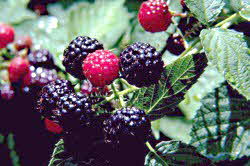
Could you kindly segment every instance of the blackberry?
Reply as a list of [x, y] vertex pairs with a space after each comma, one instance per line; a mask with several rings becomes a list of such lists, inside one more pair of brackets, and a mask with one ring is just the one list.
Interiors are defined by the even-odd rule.
[[30, 67], [30, 72], [25, 76], [23, 81], [25, 86], [33, 86], [42, 87], [49, 83], [50, 82], [57, 80], [58, 78], [57, 74], [55, 70], [48, 69], [40, 67], [36, 68], [33, 66]]
[[157, 52], [155, 48], [146, 43], [145, 43], [138, 42], [131, 45], [124, 50], [120, 55], [121, 71], [122, 77], [124, 77], [129, 83], [134, 85], [138, 87], [149, 86], [153, 84], [157, 83], [160, 78], [163, 71], [163, 66], [164, 64], [162, 60], [162, 56], [161, 53]]
[[245, 35], [249, 37], [250, 37], [250, 30], [249, 32], [250, 26], [250, 22], [241, 22], [241, 23], [234, 25], [229, 28], [231, 28], [239, 32], [243, 32], [244, 34]]
[[108, 119], [108, 120], [104, 121], [105, 142], [115, 144], [119, 144], [119, 143], [123, 144], [127, 142], [128, 138], [130, 140], [131, 138], [137, 140], [141, 141], [145, 141], [150, 134], [150, 123], [144, 111], [133, 107], [131, 108], [124, 108], [121, 110], [119, 110]]
[[80, 79], [84, 79], [85, 77], [83, 73], [82, 67], [83, 61], [87, 56], [90, 53], [92, 53], [96, 51], [97, 50], [104, 49], [102, 44], [98, 41], [89, 37], [84, 36], [80, 36], [70, 42], [69, 46], [65, 49], [64, 53], [64, 57], [63, 64], [65, 67], [67, 72], [74, 76], [75, 77]]
[[184, 51], [185, 51], [184, 41], [182, 37], [178, 34], [173, 34], [168, 38], [167, 42], [167, 46], [166, 49], [173, 54], [178, 55], [179, 55]]
[[2, 85], [2, 86], [0, 90], [1, 95], [1, 99], [6, 100], [8, 101], [13, 99], [15, 95], [15, 93], [14, 89], [11, 85], [7, 84], [6, 84]]
[[58, 80], [51, 82], [42, 88], [39, 99], [38, 99], [36, 108], [41, 114], [49, 119], [53, 120], [57, 118], [56, 117], [58, 110], [57, 103], [61, 97], [67, 94], [74, 92], [74, 88], [70, 82], [66, 80], [59, 80], [58, 78]]
[[87, 127], [90, 126], [95, 114], [96, 113], [92, 110], [92, 106], [91, 101], [87, 96], [80, 94], [71, 93], [64, 95], [59, 99], [57, 104], [58, 106], [58, 110], [54, 113], [58, 118], [59, 122], [65, 130], [65, 131], [69, 132], [83, 127]]
[[53, 56], [48, 50], [44, 49], [40, 49], [30, 53], [28, 56], [28, 57], [30, 64], [36, 67], [41, 67], [51, 69], [53, 69], [55, 66], [53, 58]]

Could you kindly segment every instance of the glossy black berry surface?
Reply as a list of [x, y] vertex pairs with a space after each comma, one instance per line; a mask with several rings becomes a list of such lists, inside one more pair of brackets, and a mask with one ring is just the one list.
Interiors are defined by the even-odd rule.
[[146, 116], [145, 111], [138, 109], [134, 107], [131, 108], [127, 107], [129, 108], [124, 108], [120, 110], [116, 111], [116, 113], [111, 116], [108, 120], [104, 121], [104, 126], [105, 140], [107, 143], [111, 143], [115, 144], [119, 143], [123, 144], [127, 142], [126, 140], [130, 140], [131, 138], [137, 140], [145, 141], [150, 134], [150, 123], [147, 117]]
[[40, 49], [30, 53], [28, 56], [28, 57], [30, 64], [36, 67], [40, 67], [47, 68], [51, 69], [55, 67], [54, 60], [53, 61], [53, 56], [48, 50], [44, 49]]
[[87, 56], [90, 53], [92, 53], [96, 51], [97, 50], [103, 49], [103, 45], [97, 40], [96, 39], [84, 36], [80, 36], [70, 42], [69, 46], [64, 50], [64, 57], [63, 64], [65, 67], [67, 72], [74, 76], [75, 77], [80, 79], [84, 79], [85, 77], [83, 73], [82, 68], [83, 61]]
[[57, 103], [61, 97], [74, 91], [74, 89], [72, 85], [69, 81], [65, 80], [61, 80], [59, 79], [57, 80], [52, 82], [43, 87], [42, 92], [41, 90], [40, 96], [37, 103], [37, 111], [38, 111], [44, 116], [50, 119], [55, 119], [57, 115], [58, 108]]
[[121, 71], [122, 77], [128, 81], [129, 83], [138, 87], [149, 86], [153, 84], [157, 83], [160, 78], [163, 71], [163, 66], [164, 64], [162, 60], [162, 56], [161, 53], [157, 52], [155, 48], [150, 45], [146, 43], [145, 43], [138, 42], [131, 45], [124, 50], [120, 55]]
[[173, 54], [178, 55], [179, 55], [184, 51], [185, 51], [184, 41], [182, 37], [183, 36], [181, 36], [178, 34], [174, 34], [170, 36], [167, 41], [167, 45], [166, 49]]

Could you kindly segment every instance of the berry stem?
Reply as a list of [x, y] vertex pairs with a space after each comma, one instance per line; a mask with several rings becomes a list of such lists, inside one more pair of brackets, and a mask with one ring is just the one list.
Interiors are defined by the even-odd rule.
[[8, 68], [9, 64], [9, 62], [2, 62], [0, 65], [0, 70], [3, 70]]
[[240, 17], [239, 13], [236, 13], [234, 14], [222, 21], [215, 25], [215, 27], [219, 27], [227, 29], [229, 27], [236, 22], [237, 22], [237, 21]]
[[113, 92], [116, 100], [117, 98], [119, 101], [120, 106], [123, 107], [125, 106], [125, 102], [124, 101], [123, 96], [119, 95], [118, 92], [117, 88], [115, 86], [113, 82], [111, 85], [111, 87]]
[[146, 142], [146, 145], [151, 152], [155, 154], [156, 157], [160, 160], [161, 160], [164, 165], [165, 166], [167, 166], [168, 165], [164, 159], [162, 159], [162, 157], [158, 155], [155, 149], [153, 148], [149, 142]]
[[[224, 20], [215, 25], [214, 27], [219, 27], [227, 29], [229, 27], [234, 23], [237, 22], [237, 21], [240, 17], [239, 13], [235, 13]], [[196, 38], [198, 39], [195, 39], [191, 45], [179, 56], [185, 56], [189, 51], [193, 50], [198, 43], [200, 43], [200, 38]], [[197, 49], [200, 50], [201, 50], [200, 47], [200, 45], [198, 45]]]

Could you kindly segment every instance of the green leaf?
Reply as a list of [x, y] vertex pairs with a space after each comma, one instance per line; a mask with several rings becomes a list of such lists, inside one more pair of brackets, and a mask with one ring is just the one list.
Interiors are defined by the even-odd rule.
[[240, 158], [246, 155], [250, 156], [250, 129], [249, 131], [250, 123], [250, 102], [247, 102], [246, 99], [233, 96], [234, 97], [229, 97], [230, 94], [225, 86], [224, 86], [211, 93], [202, 100], [202, 105], [197, 114], [194, 120], [191, 135], [192, 139], [191, 144], [196, 147], [199, 152], [214, 161], [218, 161], [223, 160]]
[[0, 22], [3, 22], [7, 24], [16, 24], [20, 23], [25, 20], [33, 19], [37, 17], [35, 13], [30, 10], [27, 9], [27, 5], [29, 1], [30, 0], [0, 0], [0, 12], [1, 10], [0, 18]]
[[205, 54], [197, 54], [193, 55], [189, 55], [182, 57], [178, 58], [177, 60], [170, 64], [166, 66], [162, 77], [159, 81], [159, 83], [146, 88], [142, 88], [135, 93], [128, 104], [135, 106], [142, 109], [146, 110], [153, 115], [159, 116], [163, 116], [169, 111], [179, 104], [184, 98], [184, 96], [187, 91], [197, 80], [202, 73], [203, 73], [204, 69], [207, 65], [207, 60]]
[[[210, 161], [203, 156], [196, 152], [195, 148], [186, 144], [182, 143], [179, 141], [164, 141], [156, 145], [156, 151], [158, 155], [158, 156], [154, 153], [153, 152], [149, 152], [145, 160], [145, 166], [166, 166], [166, 164], [171, 166], [172, 164], [173, 166], [180, 165], [209, 165], [213, 165]], [[162, 158], [160, 160], [159, 156], [160, 157]]]
[[[160, 132], [164, 134], [166, 136], [174, 140], [176, 140], [181, 141], [185, 143], [189, 143], [191, 139], [190, 135], [189, 134], [191, 130], [192, 124], [193, 123], [189, 120], [187, 120], [183, 117], [174, 117], [166, 116], [159, 120], [160, 122]], [[176, 132], [176, 129], [178, 129], [178, 132]]]
[[[106, 49], [112, 48], [125, 32], [129, 24], [130, 16], [126, 9], [123, 5], [125, 0], [117, 0], [115, 1], [97, 1], [94, 3], [76, 3], [66, 10], [65, 10], [59, 5], [53, 5], [48, 9], [53, 16], [43, 16], [38, 19], [27, 21], [24, 23], [15, 27], [18, 35], [27, 35], [31, 36], [34, 42], [34, 48], [45, 48], [51, 51], [56, 57], [56, 61], [59, 66], [63, 68], [62, 64], [61, 64], [63, 51], [72, 39], [73, 40], [76, 36], [84, 35], [96, 38], [103, 43]], [[29, 31], [26, 31], [28, 27]]]
[[230, 0], [230, 5], [232, 9], [236, 12], [237, 12], [246, 7], [249, 5], [250, 5], [250, 0]]
[[225, 4], [223, 0], [186, 0], [185, 2], [188, 7], [190, 10], [201, 23], [208, 25], [216, 19], [216, 18], [220, 13]]
[[203, 30], [200, 36], [202, 44], [210, 62], [217, 67], [218, 71], [222, 73], [227, 81], [236, 89], [243, 95], [248, 99], [250, 99], [250, 62], [249, 49], [242, 33], [237, 32], [232, 30], [226, 30], [218, 28], [213, 28], [215, 29]]
[[196, 114], [197, 111], [200, 107], [202, 105], [201, 100], [204, 97], [209, 93], [211, 93], [214, 89], [218, 87], [225, 81], [224, 76], [220, 73], [218, 71], [215, 66], [209, 65], [208, 65], [203, 73], [198, 80], [187, 93], [186, 92], [185, 98], [178, 106], [184, 114], [186, 118], [190, 120], [193, 119]]
[[[242, 9], [239, 13], [241, 17], [248, 21], [250, 21], [250, 6], [247, 7]], [[250, 2], [249, 1], [249, 3], [250, 3]]]
[[54, 166], [58, 165], [59, 166], [64, 165], [66, 161], [70, 159], [70, 155], [65, 152], [64, 149], [64, 143], [63, 139], [60, 139], [58, 143], [55, 144], [55, 147], [53, 153], [51, 157], [51, 159], [49, 163], [49, 166]]

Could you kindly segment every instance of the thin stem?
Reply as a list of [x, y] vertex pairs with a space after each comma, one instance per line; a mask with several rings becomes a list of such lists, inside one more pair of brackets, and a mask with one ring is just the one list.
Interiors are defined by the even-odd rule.
[[226, 28], [230, 27], [236, 20], [239, 20], [237, 19], [241, 16], [237, 13], [234, 14], [222, 21], [215, 25], [215, 27], [219, 27]]
[[193, 49], [195, 49], [193, 48], [197, 45], [196, 44], [200, 42], [200, 39], [198, 38], [196, 39], [195, 39], [191, 45], [179, 56], [184, 56], [190, 51]]
[[116, 99], [117, 98], [119, 101], [119, 103], [122, 108], [123, 106], [124, 108], [125, 104], [123, 96], [119, 95], [118, 92], [117, 88], [115, 86], [113, 82], [111, 85], [111, 87], [114, 93]]
[[151, 152], [154, 153], [157, 158], [160, 159], [165, 166], [169, 166], [168, 165], [164, 159], [162, 159], [162, 157], [158, 155], [156, 151], [151, 145], [149, 142], [146, 142], [146, 145]]
[[111, 85], [111, 87], [113, 92], [115, 96], [115, 98], [118, 98], [119, 96], [116, 88], [113, 82]]

